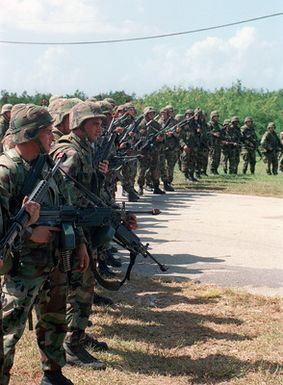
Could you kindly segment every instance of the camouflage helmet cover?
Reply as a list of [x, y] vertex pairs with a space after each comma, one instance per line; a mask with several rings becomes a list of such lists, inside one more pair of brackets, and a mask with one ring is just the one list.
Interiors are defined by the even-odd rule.
[[229, 119], [225, 119], [223, 123], [224, 127], [226, 125], [228, 125], [233, 121]]
[[160, 109], [160, 114], [168, 112], [167, 113], [171, 112], [169, 111], [171, 110], [167, 108], [169, 107], [167, 106], [164, 107]]
[[194, 111], [192, 109], [188, 109], [185, 111], [185, 115], [190, 115], [194, 114]]
[[153, 112], [154, 113], [156, 112], [154, 108], [151, 106], [147, 106], [149, 107], [145, 107], [143, 111], [143, 115], [145, 116], [149, 113]]
[[47, 110], [47, 109], [41, 106], [37, 106], [32, 104], [25, 105], [19, 104], [20, 105], [15, 105], [11, 112], [10, 129], [12, 135], [12, 139], [14, 144], [18, 144], [28, 142], [37, 138], [40, 132], [40, 130], [47, 127], [53, 123], [52, 117]]
[[276, 128], [276, 126], [274, 122], [269, 122], [267, 126], [268, 130], [270, 128]]
[[6, 112], [11, 111], [11, 110], [13, 106], [12, 104], [4, 104], [2, 107], [1, 111], [1, 115], [2, 115]]
[[112, 114], [113, 110], [113, 105], [105, 100], [101, 100], [103, 101], [99, 101], [98, 103], [100, 106], [103, 114]]
[[113, 106], [113, 109], [116, 105], [116, 103], [113, 98], [106, 98], [103, 100], [109, 103]]
[[55, 127], [62, 123], [65, 116], [67, 116], [70, 112], [71, 108], [81, 101], [77, 98], [72, 98], [70, 99], [59, 99], [59, 100], [52, 103], [52, 107], [50, 113], [55, 120], [54, 121], [54, 125]]
[[102, 112], [102, 111], [98, 102], [80, 102], [75, 105], [70, 111], [70, 129], [73, 130], [78, 128], [85, 120], [93, 118], [105, 118], [105, 116]]
[[248, 116], [249, 117], [245, 117], [244, 122], [245, 123], [249, 122], [253, 122], [253, 121], [252, 117]]
[[231, 118], [231, 122], [234, 123], [241, 121], [240, 120], [238, 116], [234, 116]]
[[215, 110], [216, 111], [212, 111], [210, 114], [210, 118], [217, 117], [219, 117], [219, 112]]
[[184, 114], [176, 114], [175, 119], [178, 123], [183, 120], [184, 120], [185, 117]]

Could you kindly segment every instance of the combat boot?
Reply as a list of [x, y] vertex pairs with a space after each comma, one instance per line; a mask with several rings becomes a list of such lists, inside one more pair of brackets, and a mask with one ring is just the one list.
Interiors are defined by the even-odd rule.
[[102, 341], [99, 341], [91, 336], [91, 335], [84, 333], [84, 334], [81, 339], [81, 343], [82, 343], [84, 347], [87, 347], [94, 351], [106, 351], [109, 349], [107, 343]]
[[114, 303], [112, 299], [108, 297], [100, 295], [94, 292], [93, 297], [93, 304], [97, 306], [110, 306], [114, 304]]
[[170, 183], [166, 182], [164, 182], [164, 190], [166, 191], [173, 192], [174, 190], [174, 189], [171, 185]]
[[133, 191], [130, 191], [128, 195], [128, 201], [131, 202], [136, 202], [140, 199], [138, 195]]
[[73, 366], [77, 366], [90, 368], [96, 370], [102, 370], [106, 369], [106, 364], [92, 356], [84, 347], [78, 344], [79, 345], [74, 345], [66, 344], [65, 342], [64, 346], [66, 354], [66, 363]]
[[68, 379], [62, 374], [61, 369], [57, 369], [59, 370], [49, 371], [51, 370], [44, 371], [44, 374], [42, 379], [40, 385], [74, 385], [72, 381]]
[[117, 275], [114, 272], [109, 269], [105, 261], [104, 260], [100, 260], [98, 264], [98, 269], [101, 275], [105, 276], [106, 277], [114, 277]]
[[158, 194], [163, 195], [161, 194], [166, 194], [165, 191], [161, 190], [158, 186], [154, 188], [153, 193], [154, 194]]
[[144, 187], [140, 186], [138, 192], [138, 193], [141, 197], [143, 194], [143, 188]]
[[116, 259], [110, 251], [111, 250], [108, 250], [106, 251], [107, 255], [107, 264], [113, 267], [120, 268], [122, 265], [121, 261], [118, 259]]

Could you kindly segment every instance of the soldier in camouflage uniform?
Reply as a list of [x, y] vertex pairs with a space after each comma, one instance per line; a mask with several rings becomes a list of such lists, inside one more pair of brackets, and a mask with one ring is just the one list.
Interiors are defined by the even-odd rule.
[[50, 107], [48, 108], [49, 112], [54, 119], [53, 128], [54, 141], [56, 142], [59, 138], [70, 133], [69, 122], [69, 115], [70, 111], [73, 106], [81, 101], [81, 100], [77, 98], [65, 99], [61, 98], [54, 101]]
[[212, 111], [210, 115], [210, 120], [208, 124], [208, 131], [210, 146], [210, 170], [212, 175], [219, 175], [218, 170], [221, 158], [221, 140], [222, 142], [221, 133], [221, 128], [219, 122], [219, 113], [216, 111]]
[[[139, 175], [138, 179], [139, 191], [139, 195], [143, 195], [143, 187], [145, 183], [145, 176], [147, 171], [151, 172], [150, 173], [153, 185], [153, 194], [162, 194], [166, 193], [159, 188], [160, 168], [160, 149], [164, 140], [163, 136], [157, 134], [161, 129], [160, 124], [154, 120], [155, 113], [155, 109], [152, 107], [146, 107], [143, 112], [144, 118], [141, 122], [139, 126], [139, 139], [141, 143], [140, 147], [142, 156], [141, 160], [139, 160]], [[154, 142], [144, 148], [143, 146], [151, 136], [155, 136]]]
[[177, 124], [177, 121], [172, 117], [173, 109], [170, 105], [169, 108], [164, 107], [160, 111], [160, 118], [158, 122], [161, 126], [161, 129], [167, 128], [169, 131], [165, 133], [165, 140], [160, 155], [160, 167], [161, 179], [163, 183], [165, 191], [174, 191], [174, 189], [171, 184], [172, 184], [174, 175], [174, 169], [178, 159], [179, 147], [179, 133], [173, 132], [169, 130], [169, 129]]
[[237, 139], [237, 145], [235, 149], [234, 148], [235, 158], [235, 172], [237, 175], [238, 171], [238, 167], [240, 162], [241, 146], [242, 137], [240, 125], [240, 120], [238, 116], [233, 116], [231, 119], [231, 123], [230, 125], [233, 130], [234, 134]]
[[195, 117], [194, 120], [196, 127], [197, 142], [198, 142], [197, 150], [196, 173], [196, 177], [199, 178], [202, 176], [207, 176], [207, 171], [209, 152], [209, 140], [207, 132], [207, 125], [205, 116], [201, 108], [197, 107], [194, 112]]
[[229, 174], [236, 175], [239, 162], [239, 148], [241, 148], [241, 138], [239, 130], [236, 125], [231, 123], [233, 122], [228, 119], [225, 119], [223, 124], [222, 135], [222, 140], [223, 168], [225, 175], [229, 170]]
[[249, 164], [250, 166], [251, 175], [255, 173], [256, 157], [256, 152], [258, 145], [258, 141], [255, 129], [253, 125], [253, 121], [251, 117], [246, 117], [244, 120], [244, 126], [241, 127], [242, 139], [242, 146], [243, 168], [243, 174], [246, 174], [248, 167]]
[[[5, 134], [9, 127], [10, 118], [11, 114], [12, 104], [6, 104], [2, 106], [0, 117], [0, 141], [1, 142], [5, 135]], [[0, 148], [0, 152], [2, 152], [3, 148], [2, 144], [0, 142]]]
[[281, 131], [280, 134], [281, 151], [280, 160], [280, 164], [279, 168], [282, 173], [283, 171], [283, 131]]
[[197, 180], [194, 175], [196, 169], [197, 159], [198, 144], [199, 144], [196, 130], [196, 126], [194, 120], [194, 113], [192, 109], [188, 109], [185, 113], [185, 118], [189, 121], [182, 129], [180, 136], [180, 143], [181, 153], [180, 157], [181, 161], [181, 168], [187, 180], [192, 182]]
[[[63, 347], [63, 342], [66, 331], [66, 308], [67, 276], [61, 265], [59, 244], [56, 234], [60, 229], [48, 226], [37, 226], [25, 231], [22, 237], [23, 246], [15, 253], [12, 269], [5, 276], [3, 290], [3, 316], [4, 350], [5, 355], [3, 372], [2, 385], [7, 385], [9, 381], [11, 368], [13, 364], [16, 343], [22, 337], [29, 312], [34, 304], [37, 313], [36, 336], [41, 355], [42, 368], [45, 372], [40, 385], [70, 385], [74, 384], [62, 374], [61, 369], [65, 364], [65, 355]], [[17, 109], [12, 115], [10, 124], [13, 142], [16, 147], [9, 150], [0, 157], [0, 186], [7, 193], [1, 196], [1, 205], [7, 217], [13, 216], [22, 199], [22, 194], [29, 186], [34, 164], [40, 153], [48, 153], [53, 139], [52, 130], [52, 118], [45, 108], [32, 105], [28, 105]], [[49, 189], [43, 203], [49, 206], [57, 206], [65, 203], [64, 194], [64, 184], [59, 174], [49, 181]], [[77, 240], [77, 251], [79, 258], [79, 267], [82, 271], [87, 268], [89, 259], [83, 234], [79, 233]], [[50, 168], [51, 162], [48, 158], [39, 174], [39, 180]], [[8, 222], [4, 221], [4, 229], [7, 229]]]
[[[91, 144], [102, 134], [102, 120], [106, 117], [102, 113], [100, 106], [98, 102], [80, 102], [73, 107], [70, 112], [70, 125], [71, 133], [60, 138], [52, 151], [52, 156], [55, 158], [63, 152], [67, 155], [67, 159], [63, 163], [61, 167], [65, 172], [76, 180], [89, 190], [99, 194], [103, 179], [102, 174], [97, 174], [93, 168], [93, 148]], [[85, 348], [86, 345], [91, 345], [95, 348], [108, 349], [105, 343], [99, 343], [90, 336], [86, 335], [85, 332], [91, 312], [95, 282], [90, 266], [84, 273], [73, 271], [69, 278], [69, 289], [67, 301], [67, 311], [68, 331], [65, 341], [65, 345], [67, 364], [89, 367], [93, 369], [105, 369], [106, 365], [92, 356]], [[80, 207], [89, 207], [89, 201], [76, 188], [73, 192], [73, 202]], [[101, 173], [107, 172], [108, 166], [106, 162], [102, 162], [99, 167]], [[91, 237], [86, 228], [85, 232], [87, 236], [88, 242], [91, 248]]]
[[262, 137], [261, 142], [262, 150], [264, 158], [264, 162], [266, 163], [266, 173], [269, 175], [273, 174], [274, 175], [278, 175], [278, 156], [283, 147], [278, 136], [275, 131], [275, 123], [271, 122], [267, 125], [267, 130]]

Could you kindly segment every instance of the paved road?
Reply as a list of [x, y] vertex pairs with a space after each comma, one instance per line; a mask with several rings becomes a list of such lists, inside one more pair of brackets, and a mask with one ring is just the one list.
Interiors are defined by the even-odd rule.
[[[158, 259], [169, 266], [169, 271], [167, 275], [216, 284], [225, 287], [243, 288], [249, 292], [267, 295], [283, 296], [283, 199], [263, 197], [181, 191], [159, 196], [148, 193], [137, 203], [127, 204], [127, 207], [142, 209], [157, 207], [161, 209], [163, 213], [158, 216], [140, 216], [138, 233], [142, 240], [150, 243], [151, 251]], [[139, 263], [134, 267], [134, 271], [147, 275], [160, 274], [160, 270], [139, 256]]]

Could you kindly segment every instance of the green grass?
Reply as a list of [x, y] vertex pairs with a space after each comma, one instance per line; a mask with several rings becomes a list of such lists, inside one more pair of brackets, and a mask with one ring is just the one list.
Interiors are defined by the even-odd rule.
[[[278, 176], [267, 175], [265, 171], [265, 165], [262, 161], [258, 161], [256, 165], [256, 170], [255, 175], [251, 175], [249, 171], [245, 176], [241, 172], [236, 176], [228, 175], [224, 174], [222, 167], [219, 167], [220, 176], [214, 176], [202, 177], [198, 182], [188, 183], [185, 178], [182, 172], [176, 166], [173, 185], [178, 188], [187, 189], [194, 191], [206, 191], [239, 194], [248, 195], [269, 196], [283, 198], [283, 173], [279, 171]], [[242, 170], [242, 165], [241, 163], [238, 170]]]

